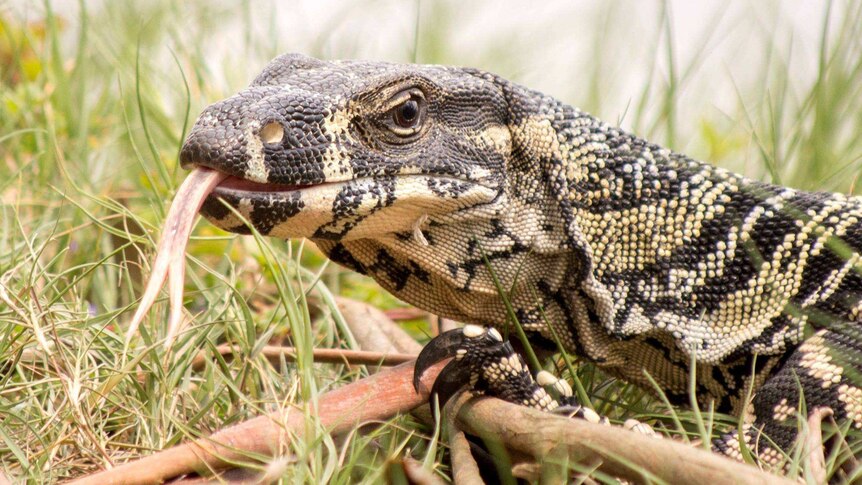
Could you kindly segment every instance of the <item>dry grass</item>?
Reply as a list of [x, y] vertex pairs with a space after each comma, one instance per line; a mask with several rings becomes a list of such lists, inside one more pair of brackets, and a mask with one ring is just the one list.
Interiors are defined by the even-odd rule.
[[[387, 309], [401, 305], [370, 281], [327, 264], [310, 244], [236, 237], [200, 223], [190, 244], [185, 304], [193, 320], [169, 354], [164, 352], [166, 304], [160, 300], [129, 349], [122, 338], [136, 304], [169, 199], [183, 177], [175, 159], [186, 129], [202, 107], [239, 89], [279, 50], [302, 50], [307, 54], [347, 58], [357, 53], [350, 20], [386, 10], [386, 3], [347, 7], [300, 45], [292, 40], [296, 34], [271, 23], [267, 29], [252, 28], [255, 4], [165, 0], [156, 2], [108, 2], [83, 12], [80, 5], [0, 6], [0, 357], [0, 464], [10, 477], [36, 483], [52, 482], [104, 468], [194, 438], [291, 402], [313, 402], [319, 393], [366, 375], [362, 368], [312, 363], [311, 347], [356, 348], [335, 302], [335, 295], [353, 296]], [[643, 88], [636, 95], [613, 92], [616, 65], [611, 62], [559, 66], [561, 76], [572, 74], [571, 91], [560, 96], [661, 142], [752, 175], [804, 188], [848, 191], [855, 187], [862, 155], [862, 5], [826, 3], [815, 21], [821, 34], [813, 50], [791, 50], [792, 40], [768, 21], [772, 11], [751, 7], [763, 17], [745, 32], [717, 24], [693, 55], [674, 51], [672, 12], [657, 2], [642, 45], [651, 50], [650, 69], [634, 73]], [[405, 417], [336, 441], [321, 431], [314, 414], [308, 413], [308, 431], [287, 450], [293, 461], [281, 471], [283, 483], [379, 482], [392, 459], [406, 453], [449, 473], [432, 431]], [[397, 34], [390, 59], [475, 64], [530, 83], [545, 74], [527, 72], [511, 59], [527, 59], [523, 49], [508, 55], [504, 33], [488, 34], [490, 48], [469, 51], [450, 42], [456, 3], [429, 3]], [[671, 413], [660, 400], [575, 361], [576, 375], [598, 411], [620, 421], [630, 417], [665, 425], [670, 434], [698, 437], [736, 426], [732, 418], [683, 411]], [[729, 36], [764, 52], [765, 63], [749, 66], [760, 82], [736, 86], [706, 55], [717, 39]], [[628, 46], [605, 39], [625, 29], [621, 7], [592, 7], [582, 12], [596, 28], [577, 39], [593, 50], [592, 59], [611, 59]], [[691, 80], [704, 73], [737, 93], [726, 108], [691, 114], [689, 100], [710, 97]], [[263, 350], [269, 343], [296, 347], [296, 363], [268, 359]], [[226, 361], [217, 350], [225, 343], [241, 356]], [[623, 97], [628, 109], [609, 111], [608, 100]], [[813, 75], [797, 76], [799, 63], [814, 66]], [[416, 319], [408, 325], [421, 339], [424, 322]], [[233, 24], [235, 33], [225, 46], [223, 26]], [[195, 359], [201, 349], [212, 357], [201, 366]], [[341, 33], [338, 40], [327, 41], [329, 31]], [[214, 51], [230, 48], [214, 63]], [[827, 456], [827, 474], [836, 466]], [[801, 467], [798, 455], [788, 458]]]

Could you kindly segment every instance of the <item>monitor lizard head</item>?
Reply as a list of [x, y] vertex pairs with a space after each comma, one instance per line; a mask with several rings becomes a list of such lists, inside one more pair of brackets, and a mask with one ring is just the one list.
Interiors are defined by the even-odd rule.
[[316, 240], [345, 240], [371, 238], [412, 230], [417, 227], [483, 217], [500, 211], [504, 203], [505, 163], [511, 149], [503, 93], [489, 81], [456, 68], [359, 61], [323, 61], [299, 55], [283, 55], [272, 61], [248, 88], [203, 110], [181, 150], [181, 165], [186, 168], [203, 166], [231, 175], [206, 200], [200, 212], [214, 224], [229, 231], [247, 233], [246, 219], [259, 233], [283, 238], [307, 237]]
[[272, 61], [247, 89], [204, 110], [188, 137], [180, 155], [184, 168], [206, 167], [229, 175], [204, 201], [200, 212], [219, 228], [247, 234], [249, 224], [265, 236], [311, 239], [332, 260], [373, 278], [399, 298], [440, 315], [477, 323], [498, 324], [508, 318], [492, 274], [485, 267], [491, 264], [501, 281], [517, 282], [512, 302], [527, 322], [540, 323], [533, 290], [540, 282], [546, 297], [563, 287], [571, 258], [564, 235], [566, 228], [547, 174], [554, 173], [544, 165], [561, 156], [553, 123], [562, 113], [549, 98], [540, 98], [494, 75], [468, 68], [361, 61], [323, 61], [299, 55], [284, 55]]

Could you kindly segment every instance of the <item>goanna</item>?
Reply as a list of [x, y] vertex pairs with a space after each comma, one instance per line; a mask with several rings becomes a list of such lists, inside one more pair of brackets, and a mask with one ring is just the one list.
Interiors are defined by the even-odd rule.
[[[810, 410], [825, 405], [855, 428], [862, 428], [862, 333], [859, 326], [862, 313], [862, 199], [837, 194], [805, 192], [751, 180], [655, 145], [549, 97], [477, 69], [361, 61], [325, 61], [289, 54], [273, 60], [247, 89], [204, 110], [180, 152], [183, 167], [208, 167], [231, 175], [206, 200], [201, 211], [216, 226], [238, 233], [250, 232], [243, 218], [264, 236], [310, 239], [334, 261], [372, 277], [400, 299], [442, 316], [491, 328], [507, 326], [507, 310], [491, 274], [511, 287], [510, 306], [536, 346], [552, 343], [553, 329], [567, 350], [597, 364], [608, 373], [649, 388], [649, 374], [673, 403], [689, 403], [688, 384], [693, 361], [698, 399], [719, 411], [748, 415], [744, 438], [763, 463], [776, 465], [795, 440], [800, 401]], [[432, 342], [432, 357], [455, 356], [445, 386], [467, 386], [540, 408], [551, 409], [560, 404], [535, 384], [526, 367], [496, 331], [470, 326]], [[716, 450], [739, 458], [739, 439], [732, 433], [714, 443]]]

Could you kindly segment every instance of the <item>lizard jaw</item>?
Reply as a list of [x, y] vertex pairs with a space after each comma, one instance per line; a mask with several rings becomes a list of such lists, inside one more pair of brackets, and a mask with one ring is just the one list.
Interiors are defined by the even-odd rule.
[[262, 234], [286, 239], [301, 238], [340, 240], [375, 238], [385, 234], [415, 230], [419, 219], [423, 225], [446, 218], [459, 217], [457, 213], [494, 202], [499, 194], [498, 189], [473, 182], [439, 175], [411, 174], [377, 177], [363, 177], [340, 181], [328, 181], [316, 184], [265, 184], [229, 176], [215, 188], [202, 205], [200, 213], [218, 227], [232, 232], [249, 233], [249, 224]]

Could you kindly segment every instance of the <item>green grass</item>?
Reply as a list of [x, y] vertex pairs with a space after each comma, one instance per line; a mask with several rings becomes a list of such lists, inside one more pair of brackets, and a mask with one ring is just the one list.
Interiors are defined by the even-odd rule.
[[[310, 244], [236, 237], [200, 223], [190, 244], [185, 301], [195, 320], [171, 352], [162, 350], [167, 304], [159, 302], [129, 350], [122, 337], [153, 256], [154, 242], [172, 195], [184, 175], [176, 161], [184, 134], [202, 107], [241, 89], [275, 54], [292, 49], [327, 58], [363, 55], [351, 34], [353, 16], [387, 9], [382, 3], [345, 7], [301, 42], [276, 23], [256, 20], [261, 4], [163, 1], [153, 2], [112, 1], [85, 11], [86, 1], [55, 14], [49, 1], [25, 12], [0, 5], [0, 367], [0, 465], [10, 477], [35, 483], [56, 481], [104, 468], [224, 427], [289, 402], [310, 402], [322, 391], [361, 377], [365, 371], [312, 363], [306, 351], [296, 364], [273, 365], [255, 353], [267, 341], [287, 342], [300, 348], [350, 346], [351, 338], [339, 325], [328, 294], [346, 294], [388, 308], [401, 304], [367, 279], [328, 264]], [[559, 75], [587, 81], [555, 94], [608, 120], [617, 119], [649, 138], [752, 176], [802, 188], [858, 192], [862, 148], [862, 5], [825, 3], [816, 21], [820, 35], [807, 49], [797, 50], [794, 36], [767, 19], [782, 12], [750, 7], [760, 20], [738, 30], [719, 23], [694, 41], [695, 55], [682, 56], [667, 39], [675, 36], [672, 8], [656, 2], [646, 39], [605, 40], [626, 28], [623, 6], [600, 6], [584, 12], [597, 27], [576, 40], [589, 43], [592, 59], [616, 59], [636, 41], [654, 54], [635, 72], [642, 89], [623, 93], [613, 90], [620, 67], [609, 61], [559, 66]], [[391, 461], [405, 453], [433, 463], [446, 476], [445, 449], [430, 442], [433, 432], [407, 417], [336, 441], [326, 435], [310, 413], [306, 437], [291, 443], [284, 483], [383, 481]], [[527, 58], [528, 47], [510, 47], [508, 35], [486, 31], [486, 47], [468, 53], [451, 41], [457, 3], [424, 2], [412, 13], [389, 60], [476, 64], [526, 82], [537, 79], [516, 61]], [[633, 417], [663, 425], [673, 434], [692, 438], [734, 427], [735, 418], [672, 410], [640, 389], [604, 376], [592, 366], [575, 364], [573, 368], [597, 410], [617, 420]], [[739, 83], [707, 55], [716, 45], [734, 40], [763, 53], [764, 62], [749, 67], [757, 82]], [[696, 82], [703, 74], [736, 93], [728, 108], [691, 112], [692, 100], [707, 100], [712, 93]], [[214, 356], [200, 371], [190, 369], [193, 356], [226, 341], [241, 348], [244, 357], [227, 362]], [[233, 26], [239, 41], [221, 39], [225, 24]], [[624, 98], [626, 108], [614, 112], [605, 107]]]

